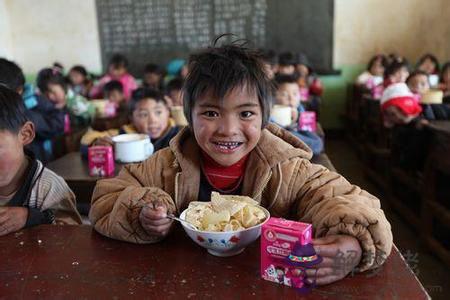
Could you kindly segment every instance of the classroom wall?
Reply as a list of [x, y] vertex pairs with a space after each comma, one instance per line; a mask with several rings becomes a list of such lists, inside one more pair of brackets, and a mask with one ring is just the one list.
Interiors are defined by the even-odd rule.
[[[98, 35], [95, 0], [41, 0], [37, 1], [31, 0], [0, 0], [9, 18], [13, 53], [12, 58], [21, 65], [25, 73], [35, 73], [44, 66], [50, 66], [53, 62], [58, 61], [68, 68], [75, 64], [80, 63], [92, 70], [97, 72], [101, 70], [100, 48]], [[0, 46], [4, 41], [0, 35]]]
[[[378, 52], [399, 52], [415, 63], [419, 56], [428, 51], [435, 53], [441, 61], [450, 60], [450, 6], [448, 0], [335, 0], [335, 21], [333, 58], [335, 68], [342, 71], [341, 75], [322, 77], [326, 89], [323, 99], [321, 121], [324, 128], [329, 129], [343, 128], [343, 122], [339, 115], [344, 112], [347, 86], [365, 67], [366, 63], [372, 55]], [[38, 0], [0, 0], [0, 56], [5, 56], [18, 62], [27, 74], [35, 74], [39, 69], [56, 61], [63, 63], [67, 68], [76, 63], [81, 63], [94, 72], [102, 71], [96, 14], [95, 0]]]

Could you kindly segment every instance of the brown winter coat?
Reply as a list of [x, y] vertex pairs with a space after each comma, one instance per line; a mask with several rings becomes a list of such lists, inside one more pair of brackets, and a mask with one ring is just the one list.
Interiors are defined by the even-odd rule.
[[[332, 234], [347, 234], [359, 239], [364, 258], [358, 267], [361, 271], [381, 265], [389, 254], [392, 246], [392, 234], [390, 225], [385, 216], [378, 199], [355, 185], [351, 185], [345, 178], [319, 165], [310, 163], [311, 153], [308, 147], [296, 137], [280, 127], [270, 124], [263, 130], [259, 142], [249, 156], [243, 182], [242, 194], [253, 198], [269, 210], [272, 216], [293, 219], [313, 224], [316, 238]], [[178, 214], [184, 210], [191, 201], [197, 201], [200, 181], [199, 148], [192, 134], [186, 127], [170, 142], [170, 147], [159, 151], [143, 163], [125, 166], [116, 178], [99, 180], [93, 194], [90, 218], [97, 231], [111, 238], [137, 243], [156, 243], [160, 238], [148, 235], [140, 225], [138, 218], [141, 207], [145, 204], [142, 198], [148, 192], [155, 199], [165, 201], [169, 211]]]

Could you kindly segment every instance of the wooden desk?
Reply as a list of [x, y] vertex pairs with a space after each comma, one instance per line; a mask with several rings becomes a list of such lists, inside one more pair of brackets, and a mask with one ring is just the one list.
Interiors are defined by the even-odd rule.
[[[193, 242], [179, 227], [163, 242], [150, 245], [137, 245], [113, 240], [100, 235], [87, 226], [70, 226], [42, 225], [0, 238], [1, 269], [0, 274], [0, 296], [7, 298], [60, 298], [121, 299], [125, 298], [184, 299], [238, 299], [254, 297], [258, 299], [298, 299], [302, 297], [293, 289], [260, 279], [260, 247], [258, 241], [249, 246], [242, 254], [227, 258], [220, 258], [207, 254], [206, 250]], [[392, 253], [383, 267], [378, 270], [346, 278], [336, 283], [314, 289], [308, 296], [309, 299], [375, 299], [429, 299], [427, 293], [399, 254], [395, 247]]]
[[[47, 167], [62, 177], [63, 177], [77, 197], [77, 202], [88, 204], [90, 203], [92, 194], [97, 180], [102, 178], [89, 176], [89, 169], [87, 160], [82, 159], [80, 152], [71, 152], [56, 160], [49, 163]], [[324, 153], [312, 158], [311, 162], [322, 165], [333, 171], [337, 171], [334, 167], [326, 154]], [[115, 175], [117, 175], [123, 166], [123, 164], [115, 163]]]

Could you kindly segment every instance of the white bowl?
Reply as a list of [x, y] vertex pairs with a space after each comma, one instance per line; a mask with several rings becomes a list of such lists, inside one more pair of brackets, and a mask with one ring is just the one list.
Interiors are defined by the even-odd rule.
[[[208, 252], [213, 255], [223, 257], [233, 256], [239, 254], [244, 251], [245, 247], [256, 240], [261, 235], [261, 226], [269, 220], [270, 214], [265, 208], [261, 207], [267, 217], [262, 223], [246, 229], [238, 231], [219, 232], [195, 230], [188, 227], [182, 221], [181, 223], [185, 231], [191, 239], [199, 245], [207, 249]], [[186, 208], [180, 215], [180, 219], [185, 220]]]

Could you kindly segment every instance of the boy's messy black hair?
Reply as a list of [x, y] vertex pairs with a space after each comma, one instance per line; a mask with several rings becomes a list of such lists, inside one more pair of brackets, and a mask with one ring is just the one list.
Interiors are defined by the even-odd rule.
[[0, 58], [0, 83], [5, 85], [16, 92], [23, 88], [25, 82], [25, 78], [22, 69], [18, 65], [13, 62], [3, 58]]
[[144, 71], [145, 74], [152, 73], [158, 74], [160, 75], [164, 75], [164, 70], [160, 65], [152, 63], [150, 63], [145, 66]]
[[296, 65], [298, 61], [294, 54], [291, 52], [284, 52], [279, 54], [279, 65], [282, 66]]
[[48, 85], [51, 84], [56, 84], [62, 86], [65, 92], [67, 92], [67, 84], [66, 79], [57, 69], [53, 68], [46, 68], [39, 71], [36, 82], [39, 89], [41, 93], [45, 93], [48, 92]]
[[123, 93], [124, 89], [123, 90], [123, 85], [120, 81], [114, 80], [112, 80], [110, 81], [104, 85], [103, 90], [103, 94], [106, 95], [107, 95], [113, 91], [118, 91], [122, 93]]
[[392, 75], [402, 68], [405, 67], [409, 72], [409, 65], [407, 61], [405, 60], [395, 60], [392, 62], [385, 68], [384, 77], [387, 78], [391, 75]]
[[129, 64], [128, 61], [128, 60], [124, 55], [120, 54], [115, 54], [110, 58], [108, 66], [113, 66], [111, 67], [118, 68], [123, 67], [127, 69]]
[[73, 66], [70, 70], [69, 73], [73, 71], [76, 72], [81, 73], [79, 74], [83, 75], [86, 79], [89, 75], [85, 67], [81, 65], [77, 65]]
[[428, 77], [428, 74], [425, 72], [420, 70], [417, 70], [413, 71], [413, 72], [409, 74], [408, 78], [406, 80], [407, 85], [411, 79], [412, 80], [415, 77], [421, 75]]
[[157, 103], [161, 103], [166, 107], [168, 108], [168, 104], [166, 100], [165, 101], [164, 96], [160, 91], [150, 88], [141, 87], [133, 91], [131, 99], [129, 103], [129, 112], [132, 114], [136, 107], [139, 102], [145, 99], [152, 99], [156, 101]]
[[435, 70], [438, 74], [440, 70], [440, 65], [438, 59], [434, 55], [430, 53], [426, 53], [421, 57], [417, 63], [416, 68], [418, 68], [425, 60], [430, 59], [435, 65]]
[[197, 100], [208, 91], [211, 91], [216, 98], [223, 99], [225, 95], [235, 88], [245, 86], [249, 91], [256, 92], [262, 111], [262, 124], [263, 128], [267, 125], [270, 115], [270, 110], [273, 100], [273, 86], [265, 71], [264, 60], [261, 52], [246, 47], [244, 42], [238, 40], [231, 43], [218, 46], [218, 41], [223, 37], [228, 35], [222, 35], [214, 40], [213, 45], [190, 56], [188, 64], [188, 74], [185, 80], [184, 86], [183, 97], [184, 113], [192, 129], [192, 110]]
[[28, 120], [25, 112], [26, 112], [22, 97], [19, 94], [3, 84], [0, 84], [0, 131], [4, 130], [15, 133], [18, 133], [22, 127]]

